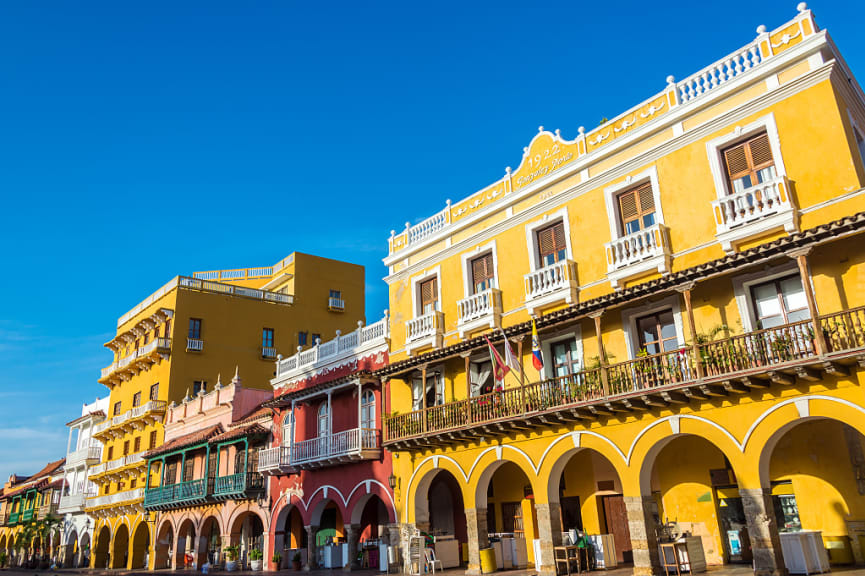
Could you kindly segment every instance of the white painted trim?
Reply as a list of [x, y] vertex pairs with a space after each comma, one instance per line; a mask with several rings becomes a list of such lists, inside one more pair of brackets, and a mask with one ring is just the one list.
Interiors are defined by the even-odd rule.
[[769, 140], [777, 177], [786, 177], [787, 175], [781, 152], [780, 140], [774, 113], [771, 112], [744, 126], [736, 126], [726, 134], [714, 138], [706, 143], [706, 148], [717, 197], [720, 201], [732, 192], [729, 188], [723, 167], [723, 161], [721, 155], [723, 149], [765, 130]]
[[772, 406], [755, 419], [749, 428], [741, 444], [741, 449], [744, 451], [752, 435], [761, 422], [767, 418], [772, 413], [777, 410], [790, 404], [794, 404], [803, 400], [809, 401], [814, 400], [824, 400], [841, 404], [859, 411], [865, 415], [865, 408], [847, 400], [824, 395], [810, 395], [786, 399]]
[[680, 347], [685, 345], [681, 308], [679, 297], [677, 293], [661, 300], [634, 307], [630, 307], [622, 310], [621, 317], [626, 347], [630, 359], [636, 358], [639, 351], [638, 344], [639, 339], [637, 335], [636, 319], [640, 317], [668, 309], [672, 309], [678, 343]]
[[789, 276], [798, 276], [798, 267], [792, 259], [790, 262], [749, 273], [735, 276], [731, 279], [733, 286], [734, 296], [742, 324], [743, 332], [753, 332], [757, 324], [757, 320], [754, 314], [752, 297], [750, 288], [754, 285]]
[[[657, 420], [649, 424], [642, 430], [637, 435], [632, 442], [627, 454], [626, 461], [627, 465], [630, 466], [632, 457], [637, 444], [644, 435], [651, 429], [659, 425], [674, 420], [688, 419], [703, 422], [721, 431], [741, 452], [744, 451], [743, 445], [725, 428], [721, 425], [713, 421], [703, 417], [689, 414], [680, 414], [665, 417]], [[672, 432], [674, 424], [671, 423], [671, 430]]]
[[655, 205], [656, 223], [665, 224], [663, 214], [657, 170], [657, 166], [653, 165], [634, 175], [627, 175], [625, 179], [607, 187], [603, 190], [610, 230], [610, 241], [616, 240], [625, 235], [620, 226], [620, 220], [616, 197], [620, 194], [636, 187], [647, 181], [651, 183], [652, 191]]
[[617, 445], [608, 438], [594, 431], [574, 431], [555, 438], [547, 447], [542, 454], [538, 466], [539, 471], [550, 450], [559, 442], [570, 437], [574, 442], [575, 447], [581, 448], [581, 442], [580, 437], [584, 435], [596, 437], [606, 442], [621, 456], [623, 463], [627, 463], [627, 457]]
[[494, 239], [485, 244], [476, 246], [473, 250], [467, 251], [461, 255], [461, 260], [464, 284], [464, 299], [474, 295], [470, 262], [479, 257], [484, 255], [488, 252], [492, 254], [494, 267], [493, 288], [498, 288], [499, 264], [498, 264], [496, 240]]
[[437, 277], [437, 301], [436, 310], [440, 312], [442, 303], [441, 292], [442, 286], [441, 265], [436, 265], [435, 267], [424, 270], [411, 278], [412, 312], [412, 318], [416, 318], [422, 315], [422, 311], [419, 308], [419, 287], [420, 283], [433, 277]]
[[526, 239], [529, 256], [530, 272], [536, 271], [543, 267], [540, 262], [537, 244], [537, 230], [553, 224], [560, 220], [562, 221], [565, 235], [567, 252], [565, 260], [573, 260], [573, 253], [571, 239], [570, 226], [567, 206], [563, 206], [557, 210], [545, 214], [538, 219], [526, 223], [525, 228]]

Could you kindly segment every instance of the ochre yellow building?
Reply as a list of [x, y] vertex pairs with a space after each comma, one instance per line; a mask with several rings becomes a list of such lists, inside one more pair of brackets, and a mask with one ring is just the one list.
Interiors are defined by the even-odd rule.
[[[502, 179], [390, 238], [387, 258], [392, 324], [385, 445], [393, 454], [399, 521], [435, 536], [440, 557], [458, 558], [457, 541], [475, 574], [492, 533], [505, 533], [502, 556], [554, 573], [554, 550], [567, 530], [581, 528], [616, 548], [604, 561], [633, 562], [636, 574], [660, 573], [660, 546], [681, 539], [694, 564], [753, 563], [760, 574], [781, 574], [794, 557], [781, 551], [816, 543], [818, 561], [862, 563], [865, 550], [865, 376], [865, 96], [825, 30], [819, 30], [810, 11], [802, 4], [794, 19], [769, 32], [761, 25], [754, 41], [681, 81], [669, 77], [665, 89], [595, 129], [578, 131], [574, 140], [540, 129], [515, 170], [507, 169]], [[494, 379], [485, 334], [504, 357], [503, 331], [524, 368], [522, 380], [513, 369], [499, 385]], [[533, 368], [530, 318], [536, 319], [544, 367]]]
[[352, 330], [364, 316], [364, 267], [295, 252], [273, 266], [193, 273], [190, 277], [179, 275], [118, 319], [116, 336], [105, 345], [114, 352], [114, 362], [102, 371], [101, 382], [110, 388], [110, 412], [106, 421], [94, 428], [93, 437], [104, 443], [102, 463], [90, 469], [90, 478], [98, 487], [98, 494], [87, 500], [86, 511], [96, 520], [90, 566], [98, 568], [138, 568], [154, 566], [153, 540], [155, 513], [144, 513], [142, 502], [147, 485], [157, 485], [161, 472], [156, 465], [147, 479], [144, 453], [163, 444], [163, 420], [168, 405], [211, 391], [220, 375], [226, 382], [239, 373], [248, 387], [268, 389], [278, 354], [292, 355], [300, 347], [310, 347], [321, 334], [328, 338], [338, 330]]

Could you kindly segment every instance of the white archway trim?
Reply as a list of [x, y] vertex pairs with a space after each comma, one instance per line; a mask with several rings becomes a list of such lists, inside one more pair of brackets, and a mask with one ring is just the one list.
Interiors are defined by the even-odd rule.
[[796, 405], [801, 419], [802, 409], [801, 401], [824, 400], [837, 403], [854, 409], [865, 414], [865, 409], [858, 405], [847, 400], [823, 395], [809, 395], [790, 399], [781, 402], [769, 408], [754, 421], [746, 434], [742, 444], [742, 451], [746, 447], [757, 426], [773, 412], [785, 406], [792, 404]]
[[467, 480], [473, 476], [473, 473], [482, 458], [488, 453], [492, 451], [496, 451], [496, 460], [498, 461], [502, 460], [503, 450], [506, 449], [512, 450], [523, 456], [536, 476], [538, 475], [539, 467], [534, 464], [531, 458], [527, 453], [520, 449], [510, 445], [496, 445], [485, 449], [477, 456], [468, 473]]
[[574, 431], [553, 440], [547, 447], [541, 456], [538, 466], [538, 470], [539, 470], [548, 454], [557, 443], [566, 439], [572, 439], [575, 447], [580, 448], [582, 443], [581, 436], [584, 435], [597, 437], [610, 445], [621, 457], [623, 462], [627, 462], [626, 456], [616, 444], [606, 437], [594, 431]]
[[361, 481], [355, 485], [346, 498], [339, 489], [331, 485], [323, 485], [319, 487], [305, 500], [293, 493], [283, 492], [274, 504], [273, 509], [276, 509], [284, 497], [287, 495], [286, 505], [291, 504], [290, 496], [294, 496], [307, 512], [310, 504], [319, 492], [323, 492], [324, 498], [328, 498], [331, 491], [336, 492], [341, 500], [344, 508], [346, 507], [356, 491], [363, 486], [369, 494], [372, 483], [382, 487], [390, 502], [393, 510], [395, 511], [395, 503], [392, 495], [387, 487], [382, 483], [373, 479], [367, 479]]
[[[433, 461], [433, 469], [439, 469], [438, 460], [444, 459], [452, 463], [459, 471], [462, 475], [464, 481], [467, 485], [469, 476], [465, 472], [456, 460], [448, 456], [434, 455], [423, 459], [415, 468], [409, 480], [406, 490], [406, 494], [411, 494], [411, 488], [420, 469], [426, 462]], [[408, 523], [408, 506], [404, 506], [404, 522]]]
[[673, 415], [662, 418], [653, 422], [645, 427], [634, 439], [627, 454], [626, 463], [630, 466], [632, 457], [637, 444], [644, 435], [651, 429], [668, 421], [672, 431], [674, 431], [674, 435], [678, 435], [679, 423], [680, 419], [689, 419], [703, 422], [719, 430], [742, 452], [744, 451], [744, 443], [740, 443], [728, 430], [719, 424], [706, 418], [689, 414], [683, 415]]

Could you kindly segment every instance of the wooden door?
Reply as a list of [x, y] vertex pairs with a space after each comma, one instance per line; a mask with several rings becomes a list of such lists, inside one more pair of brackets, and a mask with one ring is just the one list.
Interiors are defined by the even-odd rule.
[[632, 548], [628, 524], [627, 512], [622, 494], [603, 497], [603, 504], [605, 520], [608, 532], [613, 535], [616, 549], [617, 559], [619, 563], [633, 561]]

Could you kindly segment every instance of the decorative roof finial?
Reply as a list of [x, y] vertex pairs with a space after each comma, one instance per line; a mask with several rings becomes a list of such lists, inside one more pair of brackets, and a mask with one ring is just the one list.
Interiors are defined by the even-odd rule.
[[186, 393], [186, 394], [183, 400], [184, 403], [187, 403], [191, 401], [192, 399], [190, 396], [190, 390], [187, 386]]
[[219, 391], [222, 387], [221, 378], [221, 373], [218, 373], [218, 376], [217, 381], [215, 385], [215, 389]]
[[756, 30], [756, 33], [759, 35], [766, 33], [766, 26], [764, 25], [759, 25]]
[[544, 130], [544, 128], [542, 125], [538, 127], [538, 131], [541, 132], [545, 131]]
[[667, 85], [672, 84], [675, 82], [675, 78], [673, 75], [668, 75], [666, 78]]
[[806, 2], [801, 2], [797, 5], [797, 9], [799, 13], [803, 13], [804, 12], [808, 9], [808, 6]]
[[234, 376], [231, 381], [232, 384], [237, 386], [241, 385], [241, 380], [239, 376], [239, 366], [236, 365], [235, 375]]

